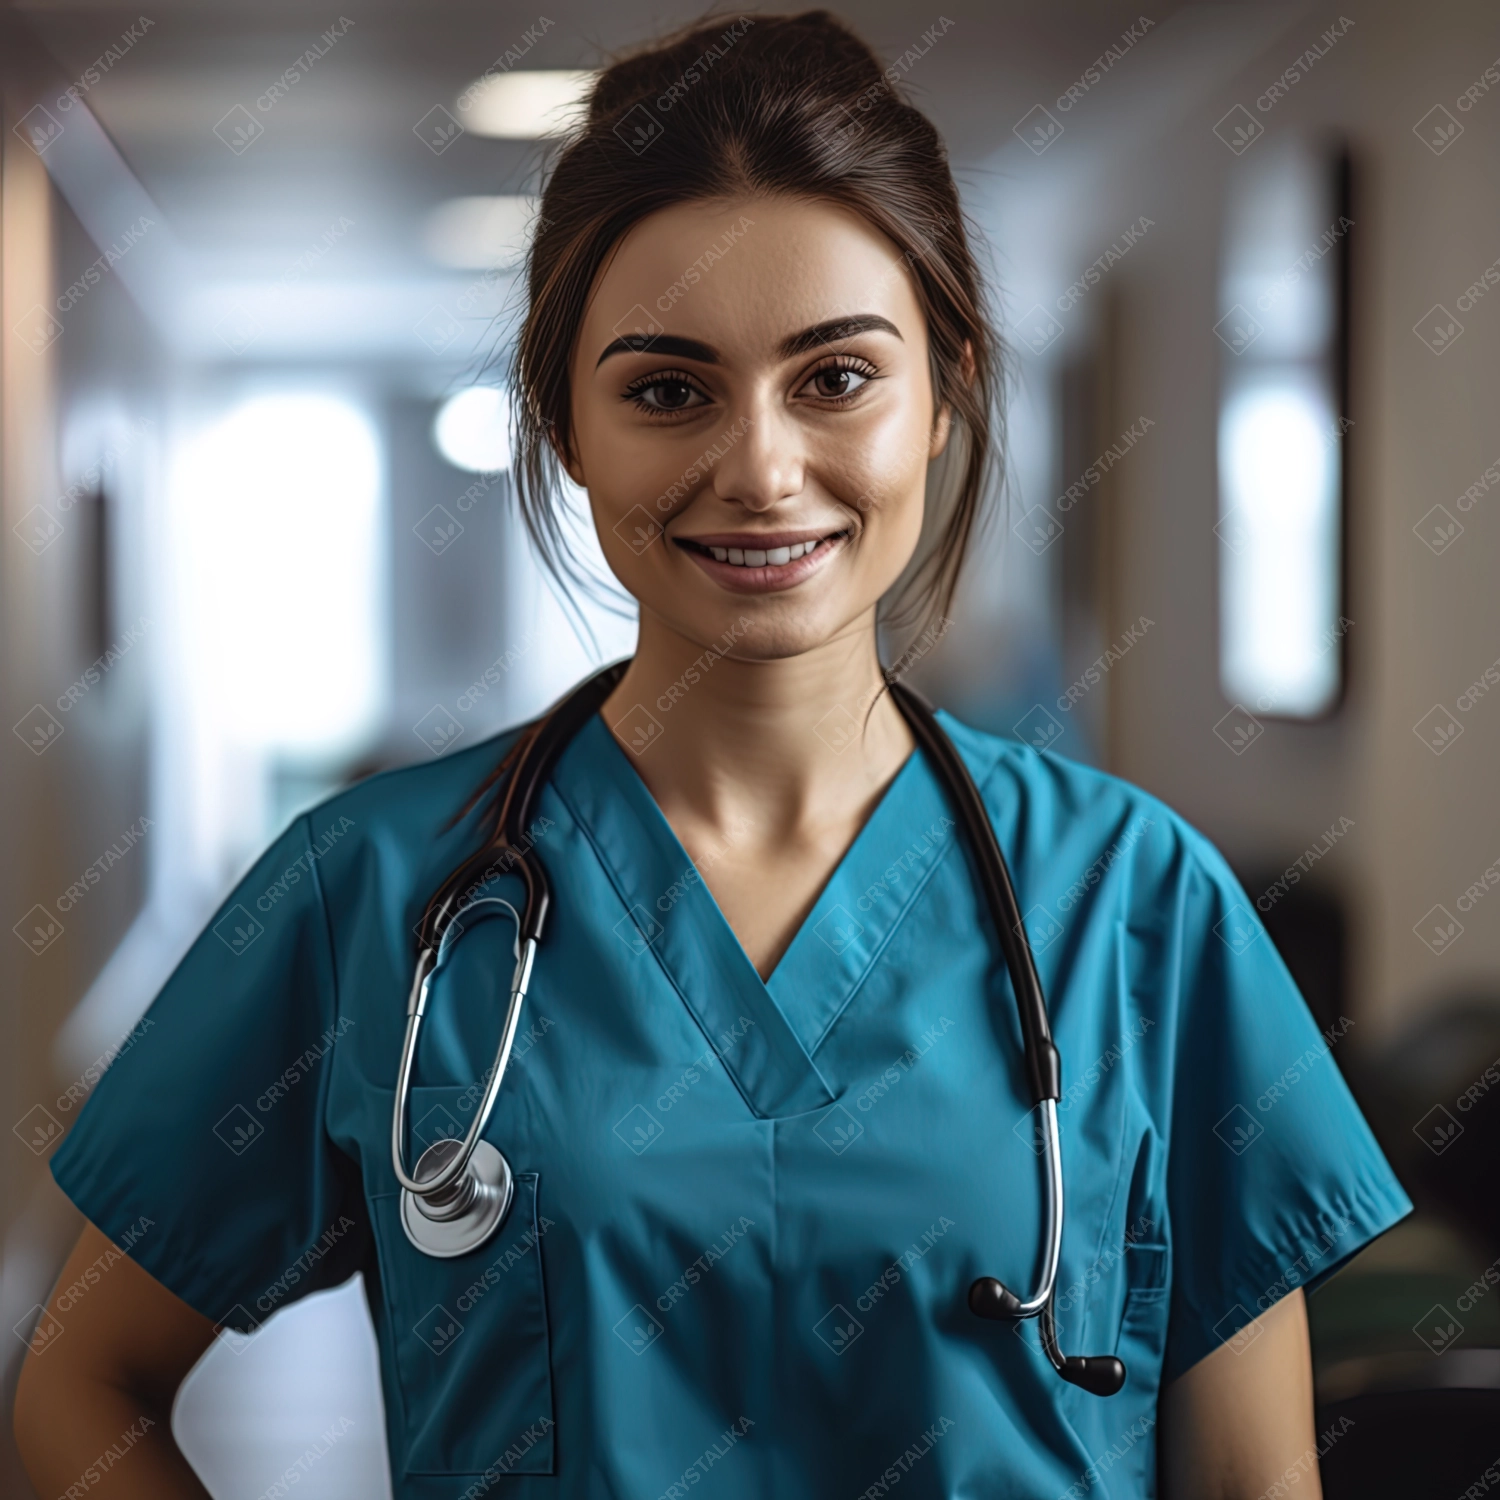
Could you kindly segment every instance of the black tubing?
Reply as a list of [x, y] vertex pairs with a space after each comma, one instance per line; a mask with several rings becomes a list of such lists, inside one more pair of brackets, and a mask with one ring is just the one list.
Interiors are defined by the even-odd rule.
[[541, 939], [550, 907], [551, 889], [545, 865], [534, 849], [520, 853], [534, 803], [564, 750], [589, 717], [599, 710], [622, 677], [630, 659], [610, 664], [573, 690], [546, 717], [515, 775], [520, 778], [502, 833], [507, 844], [518, 851], [515, 862], [524, 866], [528, 889], [520, 940]]
[[917, 692], [896, 680], [888, 681], [892, 698], [924, 751], [936, 762], [940, 775], [957, 805], [961, 825], [966, 829], [979, 872], [980, 881], [1015, 991], [1033, 1107], [1047, 1099], [1060, 1100], [1060, 1059], [1050, 1033], [1046, 1005], [1010, 876], [986, 809], [967, 767], [936, 719], [932, 706]]

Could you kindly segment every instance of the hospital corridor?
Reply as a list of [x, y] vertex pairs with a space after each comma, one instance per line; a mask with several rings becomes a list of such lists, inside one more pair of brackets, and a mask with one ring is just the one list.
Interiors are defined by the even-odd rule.
[[0, 0], [0, 915], [0, 1162], [0, 1497], [212, 1496], [214, 1500], [872, 1500], [876, 1498], [1477, 1500], [1500, 1485], [1500, 14], [1483, 0], [1116, 4], [1114, 0], [854, 0], [828, 10], [287, 0]]

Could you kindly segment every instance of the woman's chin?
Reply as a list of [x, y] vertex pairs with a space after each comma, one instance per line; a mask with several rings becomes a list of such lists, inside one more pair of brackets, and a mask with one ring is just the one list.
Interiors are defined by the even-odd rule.
[[676, 622], [665, 621], [676, 634], [702, 644], [703, 648], [742, 662], [770, 662], [790, 659], [816, 651], [847, 631], [852, 622], [809, 603], [796, 607], [773, 603], [767, 599], [746, 599], [742, 605]]

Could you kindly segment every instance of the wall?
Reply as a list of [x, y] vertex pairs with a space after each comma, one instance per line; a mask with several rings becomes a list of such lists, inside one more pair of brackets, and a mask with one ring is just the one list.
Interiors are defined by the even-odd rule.
[[[1236, 101], [1248, 107], [1337, 16], [1313, 20], [1279, 38], [1123, 175], [1101, 217], [1117, 219], [1147, 203], [1163, 232], [1121, 279], [1122, 322], [1115, 357], [1115, 432], [1144, 412], [1160, 424], [1116, 471], [1113, 582], [1117, 624], [1145, 612], [1156, 627], [1114, 670], [1115, 770], [1162, 796], [1211, 836], [1239, 866], [1279, 868], [1307, 850], [1342, 815], [1355, 825], [1316, 867], [1313, 880], [1345, 892], [1354, 910], [1351, 1003], [1368, 1041], [1449, 994], [1467, 988], [1500, 990], [1500, 923], [1485, 916], [1499, 889], [1461, 913], [1458, 900], [1500, 856], [1495, 773], [1500, 736], [1500, 684], [1471, 704], [1463, 694], [1500, 655], [1500, 592], [1492, 583], [1500, 535], [1500, 496], [1460, 499], [1497, 460], [1493, 403], [1500, 371], [1500, 289], [1460, 313], [1458, 298], [1500, 255], [1500, 87], [1460, 110], [1458, 100], [1500, 50], [1492, 13], [1478, 3], [1445, 5], [1441, 28], [1426, 9], [1381, 2], [1346, 11], [1353, 25], [1293, 89], [1258, 117], [1271, 133], [1329, 128], [1346, 134], [1354, 153], [1352, 433], [1345, 439], [1350, 471], [1349, 698], [1341, 715], [1322, 725], [1275, 723], [1238, 757], [1212, 733], [1227, 705], [1216, 685], [1215, 385], [1220, 349], [1212, 331], [1220, 206], [1233, 156], [1211, 129]], [[1418, 339], [1412, 327], [1437, 302], [1459, 317], [1465, 333], [1440, 356]], [[1444, 104], [1464, 132], [1438, 156], [1412, 130], [1436, 104]], [[1412, 529], [1439, 502], [1465, 530], [1437, 556]], [[1412, 929], [1437, 904], [1462, 922], [1463, 934], [1435, 953]], [[1437, 704], [1463, 731], [1439, 756], [1412, 729]]]
[[[0, 752], [0, 798], [7, 838], [0, 907], [15, 935], [0, 948], [0, 987], [11, 1000], [0, 1013], [0, 1094], [15, 1131], [7, 1137], [0, 1228], [6, 1238], [0, 1308], [9, 1329], [45, 1294], [62, 1255], [79, 1230], [77, 1215], [51, 1184], [46, 1150], [31, 1149], [67, 1123], [72, 1110], [57, 1102], [71, 1081], [54, 1066], [54, 1035], [113, 950], [141, 904], [151, 847], [146, 801], [146, 698], [151, 632], [139, 609], [141, 515], [153, 468], [161, 412], [153, 405], [158, 356], [153, 338], [118, 282], [106, 273], [73, 300], [66, 291], [100, 255], [48, 181], [43, 162], [11, 129], [32, 98], [0, 72], [0, 302], [4, 333], [0, 346], [0, 689], [6, 723], [17, 727]], [[0, 1491], [23, 1494], [7, 1422], [0, 1431]], [[0, 1395], [8, 1411], [23, 1345], [10, 1339], [0, 1360]], [[62, 330], [43, 346], [20, 335], [41, 317], [46, 309]], [[96, 610], [100, 541], [110, 586], [103, 615]], [[101, 533], [91, 514], [95, 488], [103, 489], [108, 523]]]

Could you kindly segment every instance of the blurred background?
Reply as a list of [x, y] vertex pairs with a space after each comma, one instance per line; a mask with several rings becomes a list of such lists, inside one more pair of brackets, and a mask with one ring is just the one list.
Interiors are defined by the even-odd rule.
[[[1500, 1175], [1500, 794], [1500, 425], [1500, 16], [1482, 0], [1229, 5], [944, 0], [944, 8], [855, 0], [841, 7], [946, 136], [1013, 355], [1007, 493], [940, 639], [889, 642], [928, 693], [969, 721], [1107, 768], [1163, 797], [1224, 850], [1296, 978], [1419, 1211], [1311, 1297], [1322, 1427], [1363, 1414], [1322, 1456], [1328, 1493], [1457, 1494], [1483, 1470], [1472, 1434], [1500, 1430]], [[517, 273], [550, 134], [602, 59], [699, 13], [620, 0], [553, 7], [153, 0], [149, 16], [104, 0], [32, 0], [0, 11], [0, 691], [6, 719], [3, 807], [0, 1087], [10, 1119], [0, 1217], [5, 1409], [38, 1309], [80, 1225], [48, 1174], [46, 1157], [180, 955], [251, 859], [296, 812], [354, 777], [465, 746], [540, 710], [590, 667], [631, 650], [633, 622], [586, 604], [582, 629], [542, 580], [513, 513], [499, 369], [520, 303]], [[173, 1420], [214, 1495], [256, 1497], [299, 1464], [302, 1495], [388, 1495], [373, 1338], [358, 1283], [290, 1306], [243, 1352], [218, 1343], [184, 1384]], [[6, 1423], [0, 1431], [0, 1493], [27, 1496]], [[1428, 1450], [1410, 1476], [1386, 1441], [1416, 1431]]]

